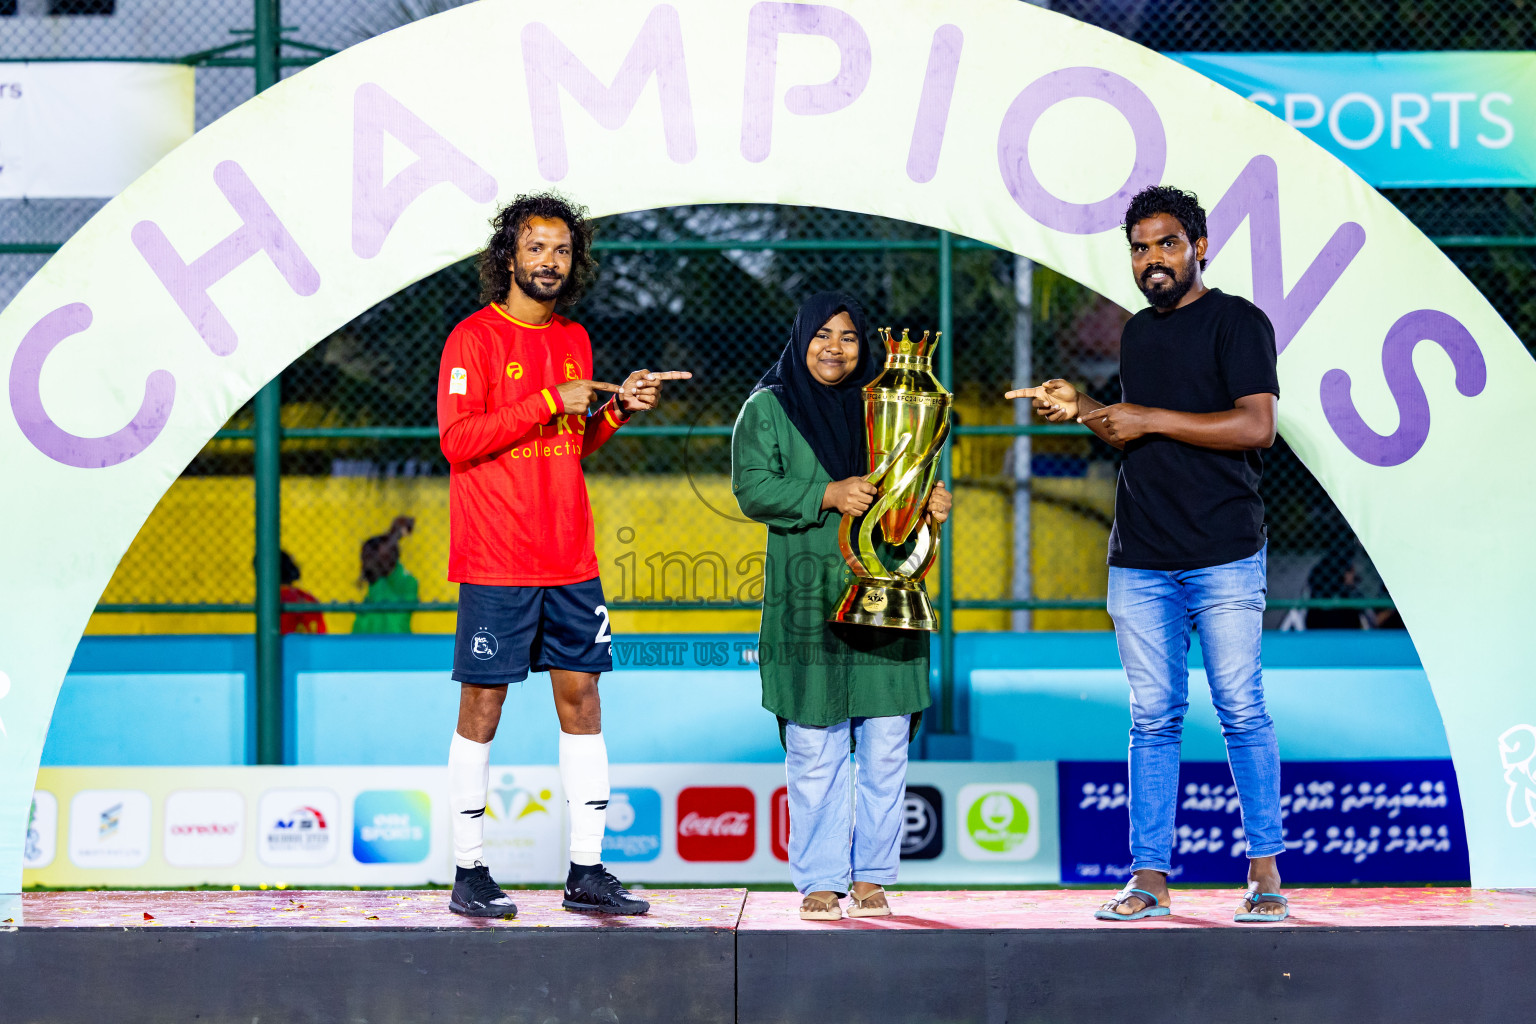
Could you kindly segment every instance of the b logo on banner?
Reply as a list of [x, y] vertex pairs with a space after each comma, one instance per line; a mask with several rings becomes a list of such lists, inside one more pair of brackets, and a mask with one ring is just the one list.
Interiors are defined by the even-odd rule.
[[943, 796], [936, 787], [921, 785], [907, 785], [904, 799], [900, 848], [900, 858], [911, 860], [937, 859], [943, 853]]

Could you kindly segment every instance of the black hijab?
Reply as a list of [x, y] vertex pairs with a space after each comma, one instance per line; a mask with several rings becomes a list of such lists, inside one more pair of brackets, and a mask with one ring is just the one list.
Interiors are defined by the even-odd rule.
[[[777, 362], [764, 374], [753, 391], [767, 389], [775, 394], [790, 420], [811, 447], [819, 462], [835, 481], [869, 472], [862, 388], [880, 374], [885, 359], [869, 330], [865, 313], [855, 299], [840, 292], [822, 292], [807, 298], [797, 313], [788, 342]], [[861, 342], [859, 361], [854, 370], [834, 386], [825, 385], [813, 376], [806, 362], [809, 345], [818, 330], [831, 318], [844, 311], [848, 312]]]

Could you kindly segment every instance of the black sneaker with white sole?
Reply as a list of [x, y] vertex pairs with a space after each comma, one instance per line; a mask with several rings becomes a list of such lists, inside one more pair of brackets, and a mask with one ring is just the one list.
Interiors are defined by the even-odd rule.
[[644, 915], [650, 908], [650, 903], [636, 897], [623, 887], [622, 883], [599, 863], [591, 867], [572, 865], [565, 888], [563, 906], [570, 910], [620, 915]]
[[475, 917], [510, 917], [516, 915], [517, 909], [514, 903], [491, 877], [488, 868], [482, 863], [477, 862], [474, 868], [459, 872], [463, 876], [456, 879], [450, 898], [450, 910], [459, 914]]

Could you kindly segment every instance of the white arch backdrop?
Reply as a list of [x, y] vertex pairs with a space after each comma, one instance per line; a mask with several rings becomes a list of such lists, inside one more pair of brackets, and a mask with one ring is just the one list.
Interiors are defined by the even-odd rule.
[[117, 562], [169, 484], [234, 410], [303, 351], [370, 305], [479, 248], [497, 201], [556, 182], [601, 215], [674, 204], [740, 201], [837, 207], [945, 228], [1039, 260], [1132, 308], [1140, 306], [1117, 225], [1130, 192], [1161, 180], [1197, 190], [1211, 207], [1212, 282], [1255, 299], [1275, 321], [1281, 352], [1281, 429], [1354, 525], [1404, 613], [1443, 712], [1463, 798], [1476, 885], [1536, 885], [1536, 690], [1526, 683], [1523, 642], [1536, 622], [1529, 511], [1536, 476], [1528, 446], [1511, 443], [1533, 418], [1536, 366], [1472, 284], [1374, 190], [1272, 115], [1147, 49], [1013, 0], [853, 0], [835, 5], [721, 0], [576, 0], [552, 6], [485, 0], [363, 43], [285, 81], [199, 133], [110, 203], [61, 249], [0, 316], [0, 365], [9, 374], [0, 432], [6, 486], [0, 524], [0, 893], [18, 891], [27, 806], [56, 695], [77, 641]]

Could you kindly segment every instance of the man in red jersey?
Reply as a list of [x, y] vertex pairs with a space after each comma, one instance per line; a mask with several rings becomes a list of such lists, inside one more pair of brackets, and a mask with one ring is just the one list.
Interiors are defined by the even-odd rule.
[[619, 386], [593, 380], [590, 340], [584, 328], [554, 311], [575, 304], [592, 274], [591, 229], [584, 209], [552, 194], [520, 196], [496, 216], [493, 237], [479, 259], [482, 299], [489, 304], [457, 325], [448, 338], [441, 361], [437, 398], [442, 451], [450, 463], [450, 580], [460, 584], [453, 678], [461, 684], [460, 711], [448, 758], [456, 873], [449, 909], [473, 916], [506, 916], [517, 910], [481, 861], [491, 744], [509, 684], [549, 670], [560, 724], [559, 763], [571, 819], [570, 862], [564, 904], [569, 909], [618, 914], [645, 913], [650, 904], [631, 895], [600, 863], [610, 783], [598, 692], [598, 674], [612, 669], [609, 623], [595, 552], [593, 519], [580, 461], [607, 441], [634, 413], [655, 407], [663, 380], [690, 378], [689, 372], [635, 371]]

